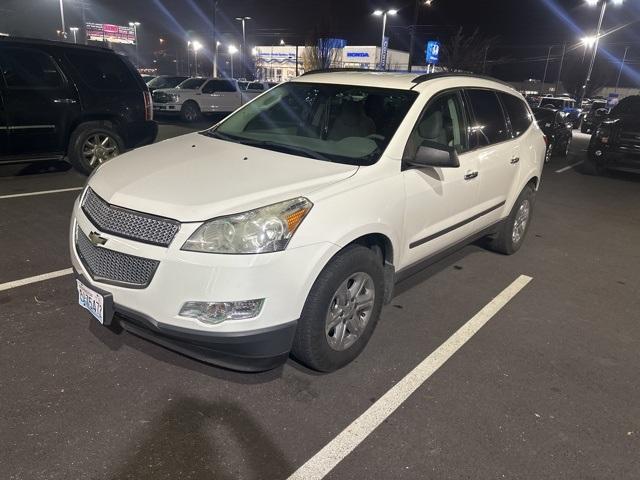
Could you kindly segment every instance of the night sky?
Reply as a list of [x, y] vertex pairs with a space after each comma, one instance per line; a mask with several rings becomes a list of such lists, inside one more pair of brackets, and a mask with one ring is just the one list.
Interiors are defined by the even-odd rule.
[[[493, 70], [494, 75], [513, 80], [520, 80], [532, 76], [540, 78], [549, 43], [575, 42], [595, 30], [599, 9], [590, 7], [582, 0], [435, 0], [432, 7], [421, 7], [418, 36], [421, 46], [426, 39], [445, 39], [462, 26], [470, 32], [477, 27], [486, 35], [499, 37], [499, 46], [491, 55], [505, 59], [507, 63]], [[378, 44], [381, 30], [380, 18], [370, 15], [375, 8], [399, 8], [400, 14], [389, 21], [388, 32], [391, 37], [391, 48], [408, 49], [408, 26], [412, 21], [414, 0], [220, 0], [218, 24], [223, 41], [239, 44], [240, 35], [239, 23], [233, 17], [248, 15], [254, 18], [247, 25], [248, 45], [275, 44], [283, 37], [288, 44], [309, 42], [316, 32], [346, 39], [349, 44]], [[153, 51], [159, 48], [158, 37], [164, 37], [166, 48], [183, 48], [186, 37], [196, 38], [204, 43], [211, 42], [212, 35], [210, 22], [213, 0], [84, 0], [87, 20], [103, 23], [127, 24], [131, 20], [140, 21], [140, 48], [142, 57], [150, 59]], [[16, 35], [54, 39], [60, 26], [58, 0], [0, 0], [0, 31]], [[606, 38], [606, 48], [613, 58], [620, 58], [626, 44], [631, 46], [632, 68], [640, 69], [640, 0], [627, 0], [622, 7], [610, 6], [605, 21], [605, 30], [632, 23]], [[80, 0], [64, 0], [67, 26], [81, 26]]]

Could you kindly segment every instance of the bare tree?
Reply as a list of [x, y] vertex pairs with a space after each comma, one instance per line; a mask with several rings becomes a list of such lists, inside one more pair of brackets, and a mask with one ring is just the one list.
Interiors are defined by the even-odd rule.
[[477, 28], [469, 35], [465, 34], [461, 26], [456, 33], [441, 45], [442, 58], [441, 65], [446, 71], [466, 71], [478, 73], [485, 73], [489, 69], [489, 65], [504, 62], [503, 58], [497, 59], [489, 57], [491, 49], [497, 44], [497, 37], [484, 37]]
[[340, 50], [340, 45], [333, 39], [329, 39], [319, 38], [315, 44], [306, 46], [302, 55], [304, 70], [307, 71], [326, 69], [338, 66], [338, 62]]

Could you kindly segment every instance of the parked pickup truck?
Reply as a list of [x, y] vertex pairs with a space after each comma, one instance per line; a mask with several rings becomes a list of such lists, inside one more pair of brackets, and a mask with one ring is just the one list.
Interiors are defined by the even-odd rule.
[[261, 82], [252, 82], [248, 85], [261, 85], [263, 89], [253, 89], [241, 90], [236, 80], [230, 79], [196, 77], [185, 80], [175, 88], [169, 89], [157, 89], [153, 93], [154, 112], [160, 114], [179, 114], [183, 120], [189, 122], [194, 122], [203, 114], [209, 113], [232, 112], [267, 89]]

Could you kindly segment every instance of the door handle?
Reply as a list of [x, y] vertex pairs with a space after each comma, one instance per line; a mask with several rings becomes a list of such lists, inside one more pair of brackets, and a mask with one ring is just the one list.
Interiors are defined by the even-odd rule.
[[467, 180], [471, 180], [477, 177], [478, 175], [478, 171], [474, 171], [472, 172], [468, 172], [464, 175], [464, 179]]
[[510, 162], [512, 164], [517, 164], [520, 160], [520, 158], [518, 157], [513, 157]]
[[77, 103], [77, 100], [70, 98], [56, 98], [58, 99], [53, 99], [53, 102], [59, 104], [73, 104]]

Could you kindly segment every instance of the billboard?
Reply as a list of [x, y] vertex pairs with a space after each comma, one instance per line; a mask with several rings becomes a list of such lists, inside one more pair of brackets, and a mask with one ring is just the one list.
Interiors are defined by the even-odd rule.
[[439, 61], [440, 42], [436, 41], [429, 41], [426, 46], [426, 64], [432, 64], [437, 65]]
[[135, 44], [136, 39], [134, 27], [113, 25], [114, 24], [86, 23], [86, 40], [112, 43], [127, 44]]

